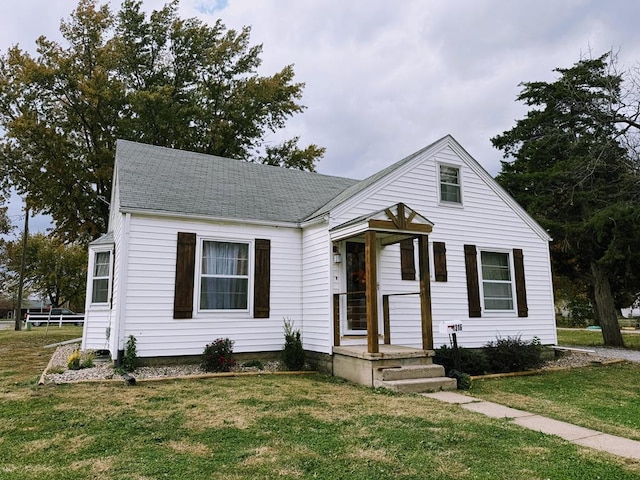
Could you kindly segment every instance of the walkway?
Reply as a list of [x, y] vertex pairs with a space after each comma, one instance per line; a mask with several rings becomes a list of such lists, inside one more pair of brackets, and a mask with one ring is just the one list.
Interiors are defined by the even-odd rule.
[[481, 400], [470, 396], [452, 392], [443, 391], [421, 395], [451, 404], [458, 404], [463, 408], [470, 411], [480, 413], [493, 418], [507, 419], [513, 423], [529, 429], [552, 435], [555, 435], [575, 444], [607, 452], [615, 455], [632, 459], [640, 460], [640, 441], [632, 440], [607, 434], [568, 423], [533, 414], [525, 411], [515, 409], [491, 402]]

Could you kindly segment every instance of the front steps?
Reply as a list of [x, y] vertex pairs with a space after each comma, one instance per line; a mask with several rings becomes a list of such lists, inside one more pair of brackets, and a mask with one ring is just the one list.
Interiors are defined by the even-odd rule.
[[445, 371], [443, 366], [435, 364], [427, 364], [425, 365], [410, 365], [386, 367], [381, 367], [374, 374], [373, 386], [385, 388], [395, 391], [406, 393], [415, 393], [434, 392], [444, 390], [454, 390], [458, 387], [456, 380], [445, 376]]

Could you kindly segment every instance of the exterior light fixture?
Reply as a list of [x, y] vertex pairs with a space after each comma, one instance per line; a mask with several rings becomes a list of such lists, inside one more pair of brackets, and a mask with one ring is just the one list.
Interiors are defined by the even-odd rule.
[[340, 264], [342, 261], [342, 257], [339, 251], [339, 249], [337, 245], [334, 245], [333, 248], [333, 260], [334, 264]]

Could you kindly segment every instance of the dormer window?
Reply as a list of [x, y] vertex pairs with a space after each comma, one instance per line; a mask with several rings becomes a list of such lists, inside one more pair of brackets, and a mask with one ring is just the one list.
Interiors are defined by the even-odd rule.
[[460, 171], [459, 167], [448, 165], [439, 165], [440, 187], [440, 201], [443, 202], [457, 204], [462, 204], [461, 188]]

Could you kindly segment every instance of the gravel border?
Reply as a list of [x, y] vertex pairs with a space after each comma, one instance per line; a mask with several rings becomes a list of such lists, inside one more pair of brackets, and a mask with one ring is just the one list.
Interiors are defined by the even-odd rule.
[[[111, 362], [103, 363], [96, 363], [94, 367], [77, 370], [68, 370], [67, 365], [67, 357], [80, 348], [80, 343], [73, 343], [57, 347], [41, 377], [40, 384], [56, 384], [97, 381], [124, 381], [124, 377], [115, 371]], [[131, 375], [137, 380], [165, 379], [187, 377], [206, 377], [252, 374], [283, 373], [279, 361], [264, 362], [264, 369], [260, 370], [256, 367], [244, 367], [240, 365], [235, 366], [230, 374], [212, 374], [201, 369], [199, 365], [190, 364], [180, 365], [145, 367], [139, 367]], [[550, 370], [576, 368], [597, 364], [604, 364], [611, 363], [613, 359], [640, 362], [640, 352], [600, 347], [585, 347], [585, 351], [569, 350], [554, 360], [548, 361], [542, 366], [540, 370]]]
[[[49, 363], [41, 377], [40, 384], [56, 384], [95, 381], [125, 380], [120, 374], [115, 371], [111, 362], [103, 363], [96, 363], [93, 367], [70, 371], [67, 367], [67, 359], [72, 353], [80, 348], [79, 343], [58, 346], [53, 354]], [[140, 367], [130, 374], [137, 380], [164, 379], [171, 378], [220, 375], [204, 371], [199, 365], [191, 364], [183, 365], [158, 366], [150, 367]], [[256, 367], [245, 367], [238, 365], [232, 368], [231, 374], [262, 373], [275, 373], [281, 370], [280, 362], [276, 361], [264, 362], [262, 371]]]

